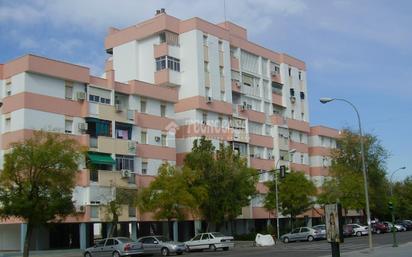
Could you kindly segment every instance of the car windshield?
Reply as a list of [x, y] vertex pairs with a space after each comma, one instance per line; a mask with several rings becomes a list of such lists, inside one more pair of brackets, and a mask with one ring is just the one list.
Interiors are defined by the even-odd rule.
[[212, 237], [216, 237], [214, 238], [218, 237], [222, 237], [226, 236], [219, 232], [214, 232], [210, 234], [214, 236]]
[[156, 239], [159, 241], [164, 242], [171, 241], [166, 238], [167, 237], [162, 236], [156, 236]]
[[135, 242], [135, 241], [129, 238], [118, 238], [116, 239], [122, 243], [128, 243]]

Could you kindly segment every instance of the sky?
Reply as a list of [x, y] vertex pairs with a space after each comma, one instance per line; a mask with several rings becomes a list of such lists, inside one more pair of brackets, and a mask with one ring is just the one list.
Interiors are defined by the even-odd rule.
[[29, 53], [66, 61], [90, 67], [93, 74], [98, 75], [102, 72], [104, 60], [108, 57], [105, 52], [103, 43], [109, 27], [124, 28], [153, 17], [156, 9], [165, 8], [167, 13], [181, 19], [187, 19], [195, 16], [217, 23], [227, 19], [248, 29], [249, 40], [276, 51], [287, 53], [306, 62], [310, 111], [310, 121], [313, 126], [321, 124], [339, 129], [345, 127], [357, 129], [356, 115], [349, 105], [342, 102], [332, 102], [324, 106], [317, 100], [321, 97], [343, 98], [352, 102], [359, 110], [364, 131], [376, 135], [390, 154], [387, 164], [388, 174], [402, 166], [408, 167], [395, 174], [395, 181], [412, 175], [412, 122], [411, 118], [412, 108], [412, 35], [410, 27], [412, 23], [412, 1], [402, 0], [226, 0], [226, 9], [223, 0], [154, 0], [150, 1], [136, 0], [34, 0], [27, 1], [11, 0], [0, 0], [0, 64]]

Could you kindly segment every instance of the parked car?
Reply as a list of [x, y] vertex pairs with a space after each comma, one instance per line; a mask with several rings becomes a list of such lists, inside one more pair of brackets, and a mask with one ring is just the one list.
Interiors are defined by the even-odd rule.
[[326, 225], [324, 224], [319, 224], [321, 225], [316, 225], [312, 227], [314, 229], [318, 231], [319, 233], [319, 238], [322, 239], [326, 239]]
[[398, 232], [402, 232], [408, 230], [402, 225], [398, 224], [392, 225], [394, 224], [388, 221], [384, 221], [383, 223], [388, 226], [389, 231], [393, 231], [392, 230], [395, 225], [395, 230]]
[[94, 256], [103, 257], [116, 257], [138, 255], [143, 254], [144, 250], [142, 244], [133, 240], [129, 238], [121, 237], [114, 237], [100, 240], [96, 242], [96, 243], [93, 247], [87, 248], [84, 252], [84, 257], [96, 257]]
[[185, 247], [184, 243], [171, 241], [162, 236], [146, 236], [144, 237], [140, 237], [137, 241], [141, 243], [142, 243], [144, 250], [144, 254], [160, 254], [163, 256], [167, 256], [171, 253], [177, 253], [175, 254], [180, 255], [185, 251]]
[[353, 230], [352, 226], [347, 225], [343, 225], [343, 236], [345, 237], [349, 237], [353, 235]]
[[359, 237], [363, 235], [367, 235], [368, 233], [368, 228], [367, 226], [363, 226], [358, 224], [348, 224], [348, 226], [351, 226], [353, 231], [352, 234], [353, 235], [357, 236]]
[[412, 222], [408, 220], [399, 220], [395, 222], [395, 224], [402, 225], [404, 227], [405, 227], [406, 230], [412, 230]]
[[293, 229], [290, 233], [285, 234], [280, 237], [281, 242], [288, 243], [294, 241], [303, 241], [307, 240], [308, 241], [312, 241], [316, 239], [321, 239], [322, 237], [321, 233], [319, 231], [312, 228], [306, 227], [301, 227]]
[[229, 249], [234, 247], [234, 238], [231, 236], [226, 236], [219, 232], [212, 232], [208, 233], [202, 233], [198, 234], [194, 237], [188, 241], [185, 242], [187, 252], [194, 250], [201, 250], [208, 249], [214, 251], [218, 249], [222, 249], [225, 251], [229, 250]]
[[389, 232], [390, 232], [389, 228], [388, 227], [385, 223], [381, 222], [376, 222], [372, 223], [372, 232], [378, 234]]

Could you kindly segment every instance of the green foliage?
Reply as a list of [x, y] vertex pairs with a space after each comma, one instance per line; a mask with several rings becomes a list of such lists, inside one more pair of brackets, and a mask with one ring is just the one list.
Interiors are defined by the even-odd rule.
[[[344, 209], [363, 209], [365, 204], [364, 195], [363, 179], [360, 142], [360, 139], [358, 134], [346, 129], [343, 132], [341, 138], [337, 140], [338, 148], [332, 151], [332, 165], [330, 169], [332, 180], [326, 183], [322, 194], [320, 197], [320, 203], [327, 203], [340, 201]], [[373, 215], [382, 218], [388, 215], [388, 208], [381, 208], [381, 202], [387, 202], [388, 183], [385, 176], [385, 167], [388, 154], [375, 135], [368, 134], [364, 136], [365, 161], [368, 179], [368, 184], [370, 203], [370, 208]]]
[[255, 186], [257, 182], [257, 173], [255, 169], [248, 168], [246, 160], [242, 158], [228, 146], [220, 145], [220, 150], [216, 151], [210, 140], [208, 140], [203, 137], [194, 141], [192, 152], [187, 155], [185, 161], [185, 167], [193, 171], [196, 178], [193, 182], [193, 186], [203, 188], [206, 193], [197, 199], [199, 204], [199, 213], [209, 224], [212, 223], [219, 226], [222, 222], [232, 220], [241, 214], [242, 207], [249, 205], [250, 198], [254, 195], [256, 190]]
[[17, 217], [25, 220], [28, 224], [25, 247], [23, 256], [27, 256], [29, 247], [28, 237], [34, 226], [45, 224], [50, 221], [57, 221], [67, 215], [71, 214], [74, 210], [72, 199], [72, 192], [74, 188], [76, 172], [78, 169], [78, 162], [82, 156], [80, 148], [76, 141], [67, 137], [53, 133], [49, 133], [40, 131], [34, 133], [33, 137], [22, 142], [12, 144], [11, 152], [4, 155], [4, 169], [0, 174], [0, 215], [2, 218]]
[[[278, 185], [279, 205], [280, 212], [285, 215], [290, 215], [294, 219], [297, 215], [301, 214], [310, 208], [313, 204], [312, 198], [316, 195], [316, 188], [312, 181], [308, 180], [305, 176], [303, 172], [293, 172], [287, 174], [285, 178], [280, 180]], [[265, 183], [269, 189], [265, 199], [265, 208], [271, 211], [276, 208], [275, 180]]]
[[201, 188], [195, 187], [192, 186], [193, 176], [193, 172], [187, 168], [179, 169], [168, 164], [163, 164], [159, 169], [158, 175], [148, 188], [143, 189], [140, 195], [139, 207], [144, 212], [154, 212], [154, 217], [159, 220], [163, 219], [170, 220], [175, 219], [180, 220], [184, 220], [188, 213], [197, 211], [197, 202], [196, 197], [202, 195]]
[[117, 224], [119, 220], [119, 216], [122, 215], [122, 205], [136, 206], [137, 202], [137, 195], [136, 191], [132, 189], [122, 188], [113, 188], [115, 187], [111, 188], [115, 191], [115, 198], [111, 201], [109, 201], [105, 207], [106, 209], [106, 219], [110, 221], [112, 225], [108, 235], [110, 237], [114, 236], [117, 228]]
[[393, 187], [393, 198], [395, 215], [402, 219], [410, 219], [412, 216], [412, 177], [407, 177], [403, 182], [399, 182], [394, 184]]

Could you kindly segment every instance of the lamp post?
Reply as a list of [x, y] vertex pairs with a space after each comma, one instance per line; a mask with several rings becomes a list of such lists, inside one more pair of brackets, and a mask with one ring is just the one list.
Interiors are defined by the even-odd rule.
[[391, 198], [389, 203], [389, 207], [391, 212], [392, 220], [392, 224], [393, 242], [393, 247], [397, 247], [396, 233], [395, 222], [395, 217], [393, 205], [393, 184], [392, 180], [393, 176], [397, 171], [402, 170], [407, 168], [404, 166], [402, 167], [401, 167], [392, 172], [390, 178], [390, 196]]
[[360, 115], [357, 109], [354, 104], [347, 100], [338, 98], [320, 98], [320, 103], [325, 104], [335, 100], [340, 101], [342, 101], [348, 104], [353, 108], [356, 113], [358, 121], [360, 139], [361, 151], [362, 167], [362, 171], [364, 179], [364, 191], [365, 193], [366, 211], [368, 228], [369, 250], [373, 250], [372, 236], [371, 223], [371, 219], [369, 203], [368, 186], [368, 185], [365, 160], [364, 145], [363, 135], [362, 130]]
[[[274, 173], [275, 177], [275, 189], [276, 207], [276, 218], [277, 234], [277, 238], [280, 238], [280, 233], [279, 216], [279, 206], [278, 189], [278, 178], [277, 174], [279, 169], [278, 170], [278, 166], [280, 159], [280, 158], [276, 161]], [[296, 151], [296, 149], [292, 149], [288, 151], [289, 155], [295, 153]], [[289, 157], [288, 159], [290, 159]]]

